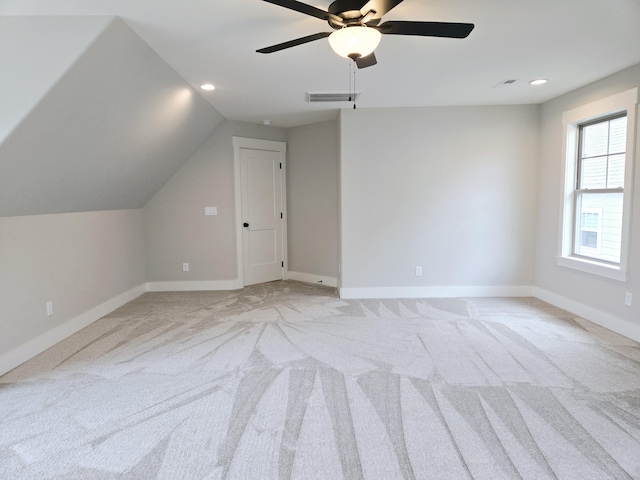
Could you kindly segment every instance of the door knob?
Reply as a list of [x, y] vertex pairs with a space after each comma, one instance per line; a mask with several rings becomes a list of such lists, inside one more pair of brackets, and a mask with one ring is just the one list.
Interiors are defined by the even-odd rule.
[[249, 223], [246, 223], [246, 222], [242, 225], [246, 228], [247, 227], [249, 227]]

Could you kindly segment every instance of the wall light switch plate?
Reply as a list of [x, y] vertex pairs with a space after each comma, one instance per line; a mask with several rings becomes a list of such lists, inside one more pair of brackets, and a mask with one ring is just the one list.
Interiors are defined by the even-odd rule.
[[189, 263], [183, 263], [183, 272], [188, 272], [189, 270]]
[[630, 306], [632, 306], [632, 293], [630, 292], [626, 292], [625, 299], [625, 305]]
[[53, 315], [53, 305], [52, 301], [50, 301], [46, 303], [46, 308], [47, 316], [49, 316]]
[[205, 215], [208, 216], [216, 216], [217, 214], [217, 207], [205, 207]]

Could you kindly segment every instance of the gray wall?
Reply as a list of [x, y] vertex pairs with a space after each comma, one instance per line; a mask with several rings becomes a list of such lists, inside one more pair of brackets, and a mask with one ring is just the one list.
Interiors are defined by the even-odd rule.
[[[147, 280], [151, 282], [176, 281], [202, 281], [233, 280], [237, 278], [235, 227], [234, 166], [233, 136], [279, 141], [286, 141], [286, 130], [226, 120], [218, 127], [213, 134], [176, 174], [154, 196], [144, 208], [147, 269]], [[218, 210], [218, 216], [204, 216], [205, 206], [215, 206]], [[182, 262], [190, 262], [190, 272], [182, 272]]]
[[[540, 163], [539, 172], [537, 248], [535, 283], [537, 287], [604, 312], [640, 325], [640, 170], [636, 156], [632, 225], [632, 238], [630, 245], [629, 282], [625, 283], [596, 276], [557, 266], [556, 259], [558, 253], [562, 185], [561, 178], [565, 160], [562, 150], [562, 112], [567, 111], [635, 87], [640, 86], [640, 64], [612, 76], [562, 96], [544, 104], [541, 109]], [[625, 291], [634, 293], [634, 304], [631, 308], [624, 305]]]
[[[18, 356], [31, 354], [48, 342], [37, 339], [45, 334], [57, 338], [97, 313], [94, 309], [109, 301], [105, 309], [142, 290], [146, 281], [143, 214], [141, 208], [193, 154], [223, 120], [222, 116], [169, 66], [119, 18], [0, 18], [0, 55], [3, 73], [0, 85], [4, 87], [0, 131], [0, 323], [0, 356], [32, 340]], [[46, 316], [45, 303], [53, 300], [54, 316]], [[35, 53], [27, 56], [22, 48]]]
[[[429, 286], [509, 286], [532, 285], [534, 273], [539, 108], [535, 106], [511, 106], [507, 107], [454, 107], [345, 110], [341, 112], [341, 235], [342, 288]], [[415, 268], [423, 266], [423, 277], [415, 277]]]
[[287, 205], [288, 215], [288, 238], [289, 270], [292, 271], [336, 278], [338, 274], [338, 252], [338, 125], [335, 120], [288, 129]]
[[[141, 209], [97, 212], [0, 218], [0, 332], [0, 356], [16, 347], [145, 282], [144, 241]], [[53, 301], [55, 315], [47, 317], [45, 305], [49, 301]]]

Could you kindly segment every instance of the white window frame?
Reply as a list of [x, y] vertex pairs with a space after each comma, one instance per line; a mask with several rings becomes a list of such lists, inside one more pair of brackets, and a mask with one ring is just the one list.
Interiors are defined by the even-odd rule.
[[[633, 191], [634, 165], [636, 161], [636, 146], [638, 87], [610, 97], [564, 112], [562, 117], [563, 127], [563, 150], [565, 158], [563, 173], [563, 188], [561, 205], [562, 209], [560, 231], [558, 265], [624, 282], [628, 281], [628, 253]], [[575, 197], [575, 184], [578, 162], [578, 146], [580, 125], [623, 112], [627, 114], [627, 128], [622, 230], [620, 258], [620, 264], [612, 264], [574, 255]]]

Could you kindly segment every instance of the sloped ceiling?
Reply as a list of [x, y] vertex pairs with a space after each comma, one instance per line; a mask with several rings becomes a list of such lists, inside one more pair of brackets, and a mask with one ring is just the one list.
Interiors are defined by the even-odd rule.
[[[7, 216], [141, 208], [197, 149], [222, 121], [223, 117], [191, 87], [119, 18], [111, 18], [106, 26], [88, 18], [98, 36], [94, 40], [89, 31], [75, 37], [76, 42], [85, 47], [72, 49], [64, 60], [73, 59], [74, 52], [82, 51], [77, 59], [0, 145], [0, 216]], [[22, 20], [40, 22], [27, 31], [38, 31], [42, 48], [46, 50], [48, 40], [54, 41], [58, 26], [43, 30], [42, 18], [25, 18]], [[17, 39], [7, 38], [11, 32], [2, 32], [0, 40], [10, 44]], [[65, 22], [64, 17], [48, 17], [49, 23]], [[47, 82], [54, 81], [55, 73], [38, 79]], [[3, 69], [20, 69], [21, 65], [3, 65]], [[43, 95], [41, 86], [33, 95]], [[24, 76], [34, 73], [22, 69]], [[14, 114], [19, 116], [21, 109], [15, 108]]]
[[1, 113], [0, 118], [0, 144], [29, 113], [38, 102], [78, 59], [89, 45], [100, 35], [113, 19], [113, 17], [60, 17], [53, 19], [46, 17], [0, 17], [0, 96]]

